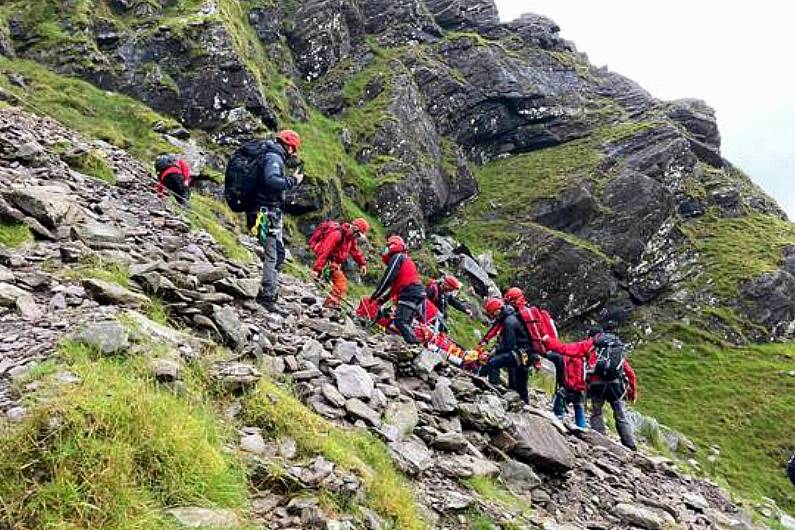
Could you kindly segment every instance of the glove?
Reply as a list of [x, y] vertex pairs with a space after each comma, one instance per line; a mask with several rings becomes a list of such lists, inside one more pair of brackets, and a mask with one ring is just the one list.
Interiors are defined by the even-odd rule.
[[359, 269], [360, 274], [363, 276], [367, 274], [367, 267], [366, 265], [362, 265]]
[[296, 185], [300, 185], [304, 179], [304, 174], [299, 171], [296, 171], [293, 176], [296, 180]]

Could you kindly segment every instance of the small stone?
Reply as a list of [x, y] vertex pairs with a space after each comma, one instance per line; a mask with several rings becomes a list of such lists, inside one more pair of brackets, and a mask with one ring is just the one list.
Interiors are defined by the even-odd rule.
[[180, 379], [181, 371], [181, 365], [176, 361], [171, 359], [161, 358], [154, 358], [149, 361], [149, 371], [159, 382], [171, 382]]
[[63, 293], [56, 293], [51, 299], [49, 304], [50, 310], [54, 311], [63, 310], [67, 308], [67, 304], [66, 299]]
[[9, 421], [17, 423], [22, 422], [27, 416], [27, 409], [23, 407], [17, 406], [18, 407], [13, 407], [6, 411], [6, 415]]
[[40, 306], [35, 301], [31, 295], [23, 295], [16, 299], [16, 306], [17, 312], [21, 315], [24, 320], [33, 321], [39, 320], [43, 317], [44, 313]]
[[347, 364], [351, 363], [351, 362], [358, 352], [358, 347], [355, 342], [340, 340], [335, 346], [332, 355]]
[[149, 303], [149, 298], [141, 294], [133, 292], [117, 284], [97, 279], [90, 278], [83, 281], [83, 285], [87, 292], [93, 299], [101, 304], [119, 305], [133, 307], [139, 307]]
[[645, 506], [637, 504], [620, 503], [615, 506], [613, 510], [616, 515], [628, 523], [650, 530], [665, 530], [675, 528], [676, 524], [672, 516], [663, 510], [654, 510]]
[[267, 446], [262, 436], [258, 433], [254, 433], [246, 436], [241, 437], [240, 443], [240, 447], [243, 451], [254, 454], [259, 455], [265, 454], [267, 450]]
[[230, 510], [220, 509], [212, 509], [196, 507], [169, 508], [166, 512], [176, 519], [179, 524], [188, 528], [211, 528], [218, 529], [235, 528], [239, 526], [240, 522], [234, 512]]

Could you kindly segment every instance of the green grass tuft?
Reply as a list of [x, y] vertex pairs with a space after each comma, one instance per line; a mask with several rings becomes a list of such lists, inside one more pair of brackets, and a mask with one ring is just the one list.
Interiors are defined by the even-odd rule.
[[188, 505], [217, 506], [240, 510], [246, 500], [246, 479], [242, 467], [222, 449], [227, 435], [210, 409], [200, 403], [191, 403], [159, 388], [146, 374], [143, 359], [100, 358], [83, 346], [66, 342], [60, 351], [81, 382], [54, 394], [51, 400], [35, 406], [28, 421], [0, 432], [0, 521], [14, 528], [103, 528], [120, 530], [177, 528], [162, 511], [167, 507]]
[[407, 482], [396, 469], [386, 447], [369, 433], [339, 428], [310, 411], [286, 390], [266, 380], [262, 380], [255, 392], [248, 396], [244, 402], [244, 414], [247, 424], [257, 425], [273, 436], [290, 436], [295, 440], [300, 450], [307, 454], [319, 453], [338, 465], [356, 472], [363, 480], [367, 488], [367, 503], [370, 508], [394, 522], [396, 528], [407, 530], [418, 530], [428, 528], [419, 513], [415, 498]]
[[254, 256], [246, 247], [240, 243], [236, 230], [243, 230], [242, 219], [231, 211], [225, 204], [213, 198], [195, 193], [191, 195], [190, 204], [191, 208], [186, 214], [194, 228], [204, 230], [213, 237], [218, 244], [222, 247], [225, 253], [230, 259], [245, 263], [253, 262]]
[[5, 222], [0, 223], [0, 245], [1, 245], [11, 248], [18, 248], [28, 243], [33, 241], [33, 236], [29, 227], [22, 223], [5, 221]]
[[528, 516], [532, 514], [532, 510], [529, 501], [520, 498], [508, 490], [502, 485], [493, 479], [485, 476], [474, 476], [474, 477], [463, 479], [461, 483], [475, 492], [484, 499], [495, 503], [507, 509], [518, 512], [522, 515]]
[[71, 278], [77, 280], [88, 278], [94, 278], [115, 283], [123, 287], [129, 287], [130, 281], [129, 267], [124, 264], [109, 261], [98, 255], [91, 255], [83, 257], [78, 265], [69, 270], [68, 275]]
[[116, 181], [115, 173], [108, 163], [105, 157], [100, 151], [95, 150], [91, 150], [69, 155], [62, 155], [63, 160], [68, 164], [70, 168], [81, 173], [100, 179], [111, 185], [115, 185]]

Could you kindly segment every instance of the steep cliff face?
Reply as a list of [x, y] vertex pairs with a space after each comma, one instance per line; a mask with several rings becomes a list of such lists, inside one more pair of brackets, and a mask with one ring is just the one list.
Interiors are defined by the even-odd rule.
[[[30, 2], [11, 0], [0, 5], [1, 97], [17, 104], [58, 109], [60, 119], [91, 120], [90, 134], [132, 150], [140, 157], [192, 140], [196, 158], [218, 172], [227, 155], [242, 139], [287, 125], [303, 135], [309, 181], [291, 197], [290, 212], [301, 215], [296, 228], [306, 234], [319, 217], [365, 213], [377, 218], [386, 230], [402, 233], [419, 249], [433, 233], [445, 236], [446, 264], [458, 263], [482, 294], [496, 281], [499, 287], [517, 284], [550, 309], [573, 334], [589, 321], [610, 318], [621, 322], [656, 390], [674, 389], [677, 400], [649, 400], [650, 411], [692, 429], [709, 424], [697, 440], [706, 443], [736, 419], [731, 394], [712, 393], [699, 370], [683, 378], [656, 365], [661, 357], [676, 366], [697, 352], [720, 359], [714, 348], [734, 354], [750, 352], [772, 362], [753, 366], [778, 392], [768, 392], [746, 378], [748, 365], [728, 366], [723, 373], [744, 382], [730, 388], [749, 397], [743, 409], [750, 419], [766, 415], [764, 404], [775, 400], [775, 419], [787, 408], [792, 356], [748, 345], [769, 340], [788, 341], [795, 335], [795, 228], [772, 200], [720, 154], [720, 136], [712, 109], [699, 100], [659, 101], [626, 77], [592, 66], [550, 19], [532, 14], [501, 24], [492, 0], [206, 0], [83, 0]], [[62, 89], [55, 77], [41, 77], [25, 60], [32, 60], [57, 72], [80, 77], [104, 89], [129, 95], [175, 121], [162, 120], [151, 129], [113, 114], [120, 126], [105, 135], [92, 99]], [[749, 421], [770, 477], [784, 458], [787, 433], [778, 423]], [[735, 482], [757, 480], [741, 458], [746, 447], [736, 447], [722, 472], [742, 469]], [[498, 269], [491, 275], [469, 258], [491, 252]], [[714, 403], [714, 417], [704, 423], [693, 403]], [[769, 478], [783, 499], [781, 481]]]
[[[544, 17], [529, 15], [500, 25], [493, 2], [343, 0], [270, 3], [241, 0], [171, 3], [80, 1], [57, 11], [53, 2], [42, 2], [31, 11], [12, 1], [0, 10], [5, 24], [3, 49], [134, 97], [196, 129], [207, 131], [217, 150], [282, 123], [320, 133], [310, 141], [337, 144], [310, 166], [312, 181], [295, 201], [297, 213], [348, 211], [343, 194], [418, 245], [439, 223], [474, 250], [498, 250], [503, 283], [517, 282], [550, 306], [565, 324], [608, 315], [623, 321], [641, 321], [648, 307], [670, 306], [669, 317], [682, 317], [693, 307], [727, 307], [746, 323], [742, 332], [751, 338], [792, 336], [795, 313], [792, 274], [780, 266], [787, 237], [749, 263], [710, 249], [729, 242], [709, 235], [738, 220], [763, 221], [776, 233], [793, 233], [776, 205], [720, 156], [720, 137], [712, 110], [701, 101], [659, 102], [627, 78], [589, 65], [587, 58], [559, 36], [559, 27]], [[475, 200], [463, 210], [455, 207], [470, 198]], [[222, 170], [222, 156], [213, 161]]]

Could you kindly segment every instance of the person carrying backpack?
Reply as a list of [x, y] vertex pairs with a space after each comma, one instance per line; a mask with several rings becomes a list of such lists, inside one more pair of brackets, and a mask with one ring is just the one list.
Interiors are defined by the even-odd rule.
[[156, 192], [160, 198], [164, 198], [166, 189], [172, 193], [179, 205], [187, 208], [190, 195], [191, 171], [187, 162], [179, 158], [173, 154], [164, 154], [157, 157], [154, 164], [158, 182], [156, 186]]
[[425, 291], [423, 287], [415, 264], [409, 255], [404, 241], [400, 236], [392, 235], [387, 239], [387, 246], [382, 253], [382, 260], [388, 267], [371, 298], [380, 306], [389, 298], [396, 303], [394, 325], [406, 342], [410, 344], [418, 344], [422, 342], [416, 335], [412, 327], [412, 322], [415, 316], [421, 317], [425, 299]]
[[499, 341], [493, 352], [481, 369], [480, 373], [489, 379], [490, 384], [499, 385], [499, 370], [503, 368], [509, 369], [509, 388], [516, 391], [525, 403], [529, 403], [528, 381], [531, 364], [531, 358], [534, 354], [528, 330], [515, 310], [498, 298], [491, 298], [486, 301], [484, 307], [487, 314], [500, 327], [494, 326], [493, 329], [499, 329]]
[[[285, 201], [285, 192], [299, 185], [304, 177], [300, 170], [291, 175], [287, 173], [286, 162], [292, 157], [297, 156], [301, 143], [300, 136], [293, 130], [283, 130], [277, 133], [275, 139], [263, 141], [255, 140], [250, 148], [254, 155], [254, 159], [250, 161], [250, 167], [254, 170], [253, 197], [246, 197], [247, 223], [252, 232], [256, 234], [264, 249], [261, 289], [256, 301], [270, 312], [284, 314], [277, 306], [278, 296], [278, 275], [285, 258], [285, 252], [283, 240], [283, 213]], [[226, 171], [228, 179], [234, 164], [234, 157]], [[233, 206], [228, 195], [226, 200]], [[245, 143], [241, 149], [249, 148]]]
[[349, 223], [339, 223], [332, 221], [325, 221], [318, 226], [308, 241], [316, 256], [312, 272], [317, 279], [323, 275], [323, 270], [328, 266], [332, 287], [331, 292], [324, 302], [324, 307], [339, 307], [347, 291], [347, 279], [342, 269], [349, 256], [359, 265], [360, 273], [364, 276], [367, 271], [366, 260], [357, 243], [358, 235], [366, 235], [369, 231], [369, 223], [363, 218], [358, 218]]
[[626, 357], [627, 346], [615, 335], [599, 328], [595, 328], [589, 331], [587, 339], [576, 343], [565, 344], [552, 337], [544, 337], [544, 341], [548, 348], [564, 356], [579, 357], [587, 357], [587, 393], [591, 400], [591, 427], [602, 434], [606, 433], [603, 416], [603, 407], [605, 402], [611, 404], [618, 433], [623, 445], [632, 450], [637, 450], [632, 428], [626, 416], [625, 399], [634, 402], [637, 396], [637, 382], [635, 373]]
[[466, 304], [454, 295], [461, 287], [461, 282], [453, 276], [448, 275], [436, 280], [431, 280], [426, 286], [426, 293], [427, 299], [435, 305], [438, 310], [438, 331], [447, 332], [446, 320], [448, 307], [452, 307], [470, 316], [472, 312]]

